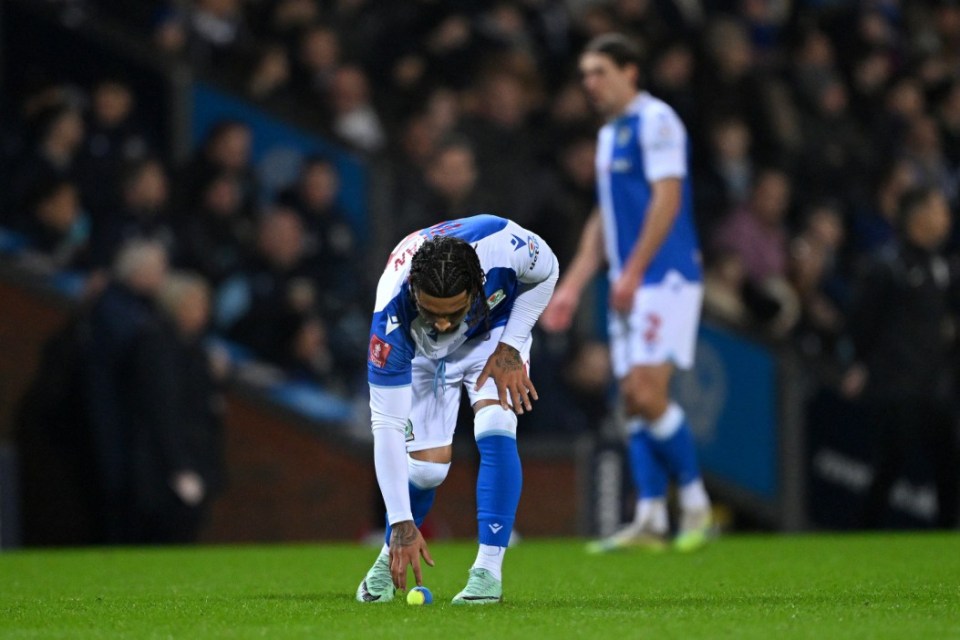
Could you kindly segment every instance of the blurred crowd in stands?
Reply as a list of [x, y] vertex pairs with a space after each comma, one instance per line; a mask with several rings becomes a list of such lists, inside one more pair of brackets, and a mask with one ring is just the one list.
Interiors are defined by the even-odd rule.
[[[960, 212], [960, 2], [947, 0], [408, 0], [55, 0], [78, 15], [103, 21], [151, 42], [159, 55], [188, 62], [197, 74], [277, 116], [319, 132], [361, 156], [378, 174], [387, 207], [369, 219], [395, 241], [417, 228], [482, 210], [504, 215], [542, 234], [566, 264], [594, 200], [594, 154], [598, 121], [580, 91], [576, 65], [579, 49], [593, 36], [615, 29], [637, 37], [647, 54], [644, 85], [675, 108], [690, 132], [696, 209], [706, 266], [706, 317], [803, 354], [813, 377], [856, 394], [850, 371], [861, 356], [848, 320], [874, 255], [897, 246], [903, 197], [928, 188], [943, 198], [953, 221]], [[295, 181], [266, 199], [250, 159], [251, 131], [242, 120], [222, 120], [186, 162], [166, 157], [160, 141], [138, 124], [138, 100], [129, 78], [111, 75], [88, 87], [51, 75], [15, 101], [3, 124], [1, 225], [24, 235], [30, 248], [17, 259], [37, 270], [83, 270], [91, 299], [125, 286], [122, 252], [132, 238], [160, 246], [172, 266], [211, 299], [209, 328], [286, 371], [349, 395], [362, 391], [367, 317], [383, 258], [361, 242], [335, 204], [339, 185], [336, 167], [325, 157], [306, 158]], [[605, 412], [610, 380], [603, 342], [588, 312], [572, 336], [539, 336], [537, 385], [547, 403], [529, 418], [548, 431], [591, 429]], [[960, 250], [960, 224], [929, 250], [951, 264]], [[937, 345], [946, 352], [953, 348], [952, 334]], [[133, 289], [139, 301], [157, 292]], [[948, 322], [955, 309], [938, 310]]]

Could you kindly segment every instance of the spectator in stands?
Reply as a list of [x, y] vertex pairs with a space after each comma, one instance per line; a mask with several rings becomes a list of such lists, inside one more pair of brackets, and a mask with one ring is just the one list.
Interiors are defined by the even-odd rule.
[[210, 357], [202, 342], [210, 315], [210, 293], [206, 282], [197, 275], [174, 272], [167, 277], [158, 293], [161, 315], [136, 341], [133, 370], [135, 389], [149, 389], [150, 393], [134, 393], [136, 416], [131, 446], [134, 533], [139, 543], [184, 543], [196, 541], [213, 501], [224, 485], [222, 404]]
[[472, 144], [463, 136], [452, 135], [439, 142], [424, 175], [426, 191], [420, 194], [412, 193], [413, 199], [400, 204], [400, 217], [409, 227], [427, 227], [440, 221], [446, 217], [455, 218], [492, 210], [492, 204], [478, 185], [478, 172]]
[[249, 125], [242, 121], [233, 119], [224, 119], [216, 122], [206, 135], [201, 146], [187, 164], [180, 171], [178, 177], [179, 196], [177, 210], [186, 212], [194, 210], [201, 199], [200, 192], [213, 176], [226, 172], [234, 178], [241, 189], [242, 210], [244, 215], [251, 219], [255, 218], [260, 186], [252, 164], [252, 152], [253, 136]]
[[86, 133], [81, 111], [68, 103], [60, 103], [46, 108], [35, 116], [33, 129], [34, 135], [24, 151], [24, 155], [16, 160], [11, 170], [9, 190], [5, 198], [10, 211], [23, 210], [26, 196], [39, 185], [62, 179], [77, 179], [77, 157]]
[[882, 169], [875, 180], [873, 192], [864, 204], [857, 208], [851, 221], [851, 247], [855, 253], [866, 255], [893, 243], [896, 235], [896, 220], [898, 213], [900, 200], [905, 193], [917, 185], [915, 178], [908, 164], [902, 160], [890, 160]]
[[773, 335], [781, 337], [794, 326], [799, 309], [796, 297], [786, 280], [788, 235], [786, 220], [791, 205], [791, 185], [788, 177], [782, 170], [767, 168], [757, 173], [749, 202], [729, 215], [718, 227], [714, 236], [714, 251], [733, 251], [742, 262], [746, 277], [745, 300], [752, 313]]
[[797, 195], [805, 198], [807, 204], [817, 200], [842, 194], [850, 201], [864, 192], [873, 155], [862, 136], [858, 125], [852, 118], [848, 109], [848, 95], [846, 87], [839, 77], [826, 73], [818, 85], [809, 87], [811, 104], [803, 125], [803, 143], [800, 150], [800, 161], [796, 171], [796, 182], [805, 186]]
[[247, 96], [256, 103], [272, 108], [287, 109], [294, 103], [295, 97], [292, 87], [292, 73], [289, 57], [285, 47], [282, 43], [268, 43], [258, 49], [255, 60], [243, 81], [244, 90]]
[[[490, 211], [511, 211], [511, 218], [522, 225], [528, 224], [537, 207], [536, 191], [529, 188], [531, 181], [537, 180], [539, 153], [538, 140], [531, 126], [531, 89], [514, 70], [497, 66], [491, 61], [491, 68], [477, 83], [477, 111], [463, 121], [461, 132], [469, 139], [474, 151], [479, 174], [479, 190], [492, 200]], [[450, 218], [461, 213], [452, 211], [439, 215], [438, 219]]]
[[782, 277], [786, 272], [787, 240], [788, 236], [785, 222], [789, 211], [791, 198], [791, 185], [787, 175], [779, 169], [768, 168], [758, 172], [751, 190], [751, 197], [746, 204], [730, 213], [717, 230], [714, 240], [716, 245], [736, 252], [742, 258], [748, 279], [758, 285], [770, 279]]
[[707, 252], [705, 261], [704, 282], [704, 316], [731, 327], [744, 330], [749, 329], [753, 321], [751, 314], [744, 301], [743, 294], [746, 284], [746, 275], [741, 256], [735, 250], [723, 248]]
[[694, 196], [697, 204], [696, 215], [698, 232], [709, 239], [719, 222], [735, 209], [744, 206], [749, 198], [754, 179], [755, 166], [751, 153], [752, 140], [750, 130], [746, 122], [738, 115], [720, 115], [708, 124], [706, 149], [699, 160], [697, 168], [697, 188]]
[[884, 133], [875, 137], [880, 146], [880, 157], [898, 156], [902, 151], [902, 145], [911, 124], [926, 113], [927, 105], [921, 84], [915, 76], [903, 73], [887, 89], [882, 103], [884, 108], [874, 129], [875, 134], [882, 131]]
[[241, 0], [193, 0], [187, 7], [185, 18], [186, 39], [184, 52], [192, 63], [201, 69], [220, 70], [229, 69], [249, 57], [252, 45], [251, 34], [245, 16]]
[[874, 131], [882, 124], [884, 93], [894, 74], [896, 62], [887, 50], [879, 49], [872, 49], [865, 52], [853, 62], [849, 87], [851, 108], [854, 117], [869, 131]]
[[[807, 208], [801, 230], [790, 242], [788, 260], [788, 276], [800, 302], [800, 317], [794, 331], [794, 338], [802, 353], [809, 358], [811, 363], [819, 363], [832, 369], [834, 377], [844, 355], [840, 352], [845, 343], [842, 339], [845, 329], [845, 313], [848, 301], [847, 282], [841, 273], [840, 256], [845, 237], [843, 212], [839, 203], [832, 201], [821, 201]], [[827, 376], [827, 370], [819, 370], [820, 375]]]
[[745, 26], [732, 17], [723, 17], [712, 20], [706, 29], [704, 37], [705, 64], [698, 68], [699, 104], [709, 105], [713, 113], [738, 114], [750, 126], [752, 140], [758, 145], [755, 151], [758, 157], [765, 160], [776, 157], [778, 141], [771, 125], [772, 115], [769, 110], [768, 93], [772, 83], [753, 65], [753, 47]]
[[372, 101], [368, 77], [359, 65], [346, 64], [336, 69], [330, 83], [328, 100], [331, 107], [332, 127], [334, 134], [352, 148], [370, 154], [375, 154], [383, 149], [386, 142], [386, 133], [380, 117]]
[[137, 542], [133, 505], [132, 482], [134, 471], [130, 454], [134, 441], [139, 407], [145, 406], [152, 389], [141, 385], [135, 369], [138, 343], [146, 332], [154, 330], [158, 319], [155, 299], [167, 275], [168, 261], [165, 246], [155, 240], [135, 240], [122, 247], [115, 260], [113, 280], [93, 305], [89, 318], [89, 337], [84, 367], [86, 404], [95, 454], [104, 542], [117, 544]]
[[859, 284], [859, 292], [852, 311], [850, 328], [857, 358], [843, 380], [842, 390], [849, 398], [860, 398], [875, 430], [873, 475], [860, 525], [872, 528], [884, 526], [890, 490], [909, 456], [919, 451], [932, 469], [937, 488], [939, 528], [957, 527], [960, 459], [956, 429], [954, 365], [950, 360], [957, 344], [955, 330], [960, 274], [955, 261], [946, 259], [941, 250], [949, 234], [951, 219], [944, 194], [934, 189], [925, 186], [908, 192], [901, 200], [898, 219], [898, 244], [879, 256]]
[[198, 205], [177, 224], [177, 242], [179, 249], [179, 263], [186, 268], [197, 271], [210, 282], [213, 287], [217, 287], [232, 275], [240, 271], [246, 258], [252, 250], [254, 235], [254, 222], [243, 214], [242, 188], [234, 174], [224, 171], [210, 177], [201, 190]]
[[23, 222], [22, 230], [28, 240], [28, 247], [20, 257], [21, 264], [41, 273], [52, 274], [63, 269], [83, 268], [88, 266], [90, 221], [81, 207], [79, 192], [75, 184], [68, 180], [58, 180], [50, 183], [38, 185], [28, 199], [27, 217]]
[[[569, 230], [582, 228], [596, 201], [595, 181], [596, 177], [595, 161], [596, 145], [596, 136], [584, 130], [558, 144], [557, 168], [545, 177], [543, 184], [538, 186], [543, 192], [538, 200], [541, 204], [531, 225], [553, 249], [560, 265], [568, 265], [576, 252], [578, 238]], [[530, 187], [537, 188], [538, 184]]]
[[[335, 75], [342, 63], [341, 56], [340, 36], [335, 30], [325, 24], [316, 24], [302, 32], [298, 40], [292, 66], [293, 72], [293, 81], [296, 93], [301, 102], [310, 109], [319, 109], [324, 115], [329, 111], [328, 102]], [[325, 121], [327, 116], [321, 115], [321, 121]]]
[[561, 140], [566, 139], [584, 129], [594, 127], [596, 119], [595, 112], [591, 109], [578, 79], [571, 78], [560, 85], [554, 93], [550, 102], [547, 106], [547, 120], [544, 127], [545, 140]]
[[917, 184], [932, 186], [942, 192], [951, 204], [957, 203], [960, 195], [960, 188], [957, 184], [957, 175], [951, 169], [943, 152], [939, 129], [936, 121], [932, 116], [924, 115], [915, 119], [909, 124], [904, 141], [903, 156]]
[[278, 203], [294, 210], [299, 214], [306, 234], [307, 252], [316, 263], [321, 280], [319, 284], [324, 294], [343, 299], [355, 298], [364, 288], [360, 270], [356, 262], [357, 244], [354, 232], [344, 214], [336, 203], [340, 193], [340, 179], [335, 165], [326, 158], [315, 156], [306, 159], [302, 164], [298, 181], [278, 196]]
[[153, 238], [163, 243], [171, 257], [176, 250], [176, 240], [170, 223], [169, 206], [169, 183], [166, 169], [158, 159], [148, 158], [128, 164], [123, 168], [119, 183], [121, 207], [94, 221], [91, 239], [91, 258], [93, 266], [102, 267], [112, 263], [121, 247], [130, 240], [136, 238]]
[[293, 340], [292, 332], [299, 324], [290, 320], [290, 316], [303, 317], [315, 312], [321, 302], [315, 265], [309, 260], [303, 223], [297, 213], [288, 207], [275, 206], [262, 217], [257, 230], [256, 252], [247, 262], [242, 271], [227, 280], [219, 289], [216, 313], [218, 326], [231, 338], [253, 350], [258, 355], [277, 364]]
[[129, 85], [121, 79], [107, 77], [94, 85], [91, 95], [91, 105], [86, 122], [86, 137], [78, 158], [79, 173], [84, 190], [83, 200], [87, 208], [95, 216], [103, 216], [120, 206], [114, 186], [118, 184], [122, 167], [131, 162], [144, 159], [152, 150], [151, 142], [135, 120], [135, 97]]

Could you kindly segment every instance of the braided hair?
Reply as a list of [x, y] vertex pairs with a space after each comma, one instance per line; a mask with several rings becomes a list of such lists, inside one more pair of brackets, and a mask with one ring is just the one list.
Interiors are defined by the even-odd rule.
[[410, 295], [413, 296], [416, 291], [421, 291], [431, 296], [442, 298], [455, 296], [465, 291], [472, 300], [471, 314], [478, 313], [475, 318], [476, 322], [489, 322], [489, 312], [484, 289], [485, 276], [474, 248], [468, 243], [458, 238], [444, 235], [437, 235], [424, 242], [412, 258], [410, 274]]

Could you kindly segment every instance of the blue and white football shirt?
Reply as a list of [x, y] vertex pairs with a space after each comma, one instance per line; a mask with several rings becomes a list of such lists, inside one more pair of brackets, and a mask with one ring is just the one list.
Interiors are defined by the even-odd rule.
[[693, 282], [703, 281], [697, 235], [694, 227], [692, 190], [688, 173], [688, 143], [686, 131], [680, 119], [668, 104], [642, 91], [621, 115], [605, 124], [598, 133], [598, 148], [596, 156], [598, 191], [611, 282], [618, 277], [640, 235], [652, 194], [651, 184], [659, 179], [676, 178], [682, 179], [682, 199], [679, 214], [660, 249], [645, 271], [643, 284], [658, 284], [670, 270], [676, 270], [687, 280]]
[[[540, 237], [507, 219], [491, 215], [478, 215], [471, 217], [444, 222], [410, 234], [393, 249], [379, 282], [371, 328], [368, 358], [368, 380], [371, 385], [393, 387], [411, 384], [412, 359], [420, 354], [430, 359], [442, 359], [472, 338], [485, 333], [492, 328], [506, 325], [516, 298], [526, 286], [542, 282], [555, 270], [555, 255]], [[441, 335], [420, 317], [410, 294], [409, 273], [413, 255], [426, 240], [437, 235], [450, 235], [470, 243], [475, 249], [486, 277], [485, 286], [486, 303], [489, 309], [489, 326], [483, 322], [475, 322], [475, 313], [471, 312], [455, 331]]]

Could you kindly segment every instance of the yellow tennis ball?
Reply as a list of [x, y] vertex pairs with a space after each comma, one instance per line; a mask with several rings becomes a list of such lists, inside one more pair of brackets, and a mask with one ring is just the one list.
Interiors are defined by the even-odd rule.
[[408, 592], [406, 600], [409, 605], [427, 605], [432, 603], [433, 599], [432, 594], [428, 588], [420, 586], [416, 586]]

